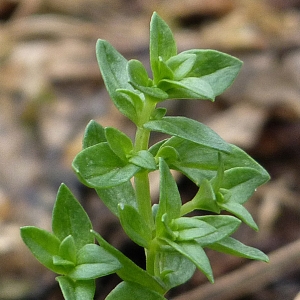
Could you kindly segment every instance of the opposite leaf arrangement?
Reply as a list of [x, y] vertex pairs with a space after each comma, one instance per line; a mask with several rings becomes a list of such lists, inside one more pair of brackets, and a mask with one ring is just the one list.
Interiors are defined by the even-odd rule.
[[[251, 259], [268, 261], [268, 257], [259, 250], [248, 246], [231, 237], [242, 221], [257, 231], [257, 226], [252, 217], [243, 205], [260, 185], [269, 180], [269, 174], [241, 149], [226, 142], [207, 126], [189, 118], [165, 116], [167, 110], [156, 105], [167, 99], [202, 99], [212, 101], [232, 84], [242, 65], [241, 61], [229, 55], [213, 50], [190, 50], [178, 53], [172, 32], [166, 23], [154, 12], [150, 26], [150, 62], [153, 79], [149, 78], [147, 71], [139, 60], [127, 60], [107, 41], [97, 40], [96, 53], [103, 79], [110, 97], [119, 111], [136, 125], [136, 134], [134, 142], [124, 133], [115, 128], [102, 126], [93, 120], [88, 124], [83, 139], [83, 150], [74, 158], [73, 167], [81, 182], [90, 188], [94, 188], [102, 201], [119, 220], [124, 230], [131, 240], [145, 249], [146, 269], [141, 268], [102, 238], [92, 227], [91, 221], [83, 208], [64, 184], [59, 188], [52, 218], [52, 233], [33, 226], [21, 227], [22, 239], [36, 258], [45, 266], [59, 275], [57, 279], [66, 300], [92, 300], [95, 292], [95, 279], [115, 272], [123, 281], [107, 296], [107, 300], [123, 300], [142, 299], [153, 300], [166, 299], [165, 294], [172, 288], [189, 280], [197, 268], [205, 274], [209, 281], [213, 282], [213, 273], [204, 248]], [[171, 173], [172, 169], [182, 173], [198, 186], [198, 193], [188, 202], [183, 205], [177, 185]], [[159, 204], [152, 204], [150, 193], [149, 172], [158, 171], [160, 178]], [[149, 147], [150, 131], [163, 133], [171, 136]], [[195, 210], [206, 211], [205, 215], [187, 216]], [[225, 215], [220, 215], [221, 211], [230, 212]]]

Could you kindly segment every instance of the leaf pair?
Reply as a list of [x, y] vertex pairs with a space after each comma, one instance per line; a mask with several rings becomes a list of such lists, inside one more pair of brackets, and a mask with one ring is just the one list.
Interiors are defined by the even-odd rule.
[[207, 210], [219, 214], [221, 210], [225, 210], [235, 215], [256, 231], [258, 228], [251, 215], [243, 206], [257, 188], [264, 183], [270, 178], [267, 172], [245, 152], [237, 147], [229, 144], [224, 141], [215, 133], [205, 126], [195, 121], [180, 117], [166, 117], [161, 120], [146, 122], [145, 127], [173, 135], [173, 137], [155, 145], [150, 150], [154, 156], [162, 157], [169, 162], [170, 167], [183, 173], [193, 181], [200, 187], [198, 192], [193, 199], [189, 202], [181, 209], [181, 213], [185, 214], [196, 209], [201, 210]]
[[[219, 214], [221, 210], [225, 210], [235, 215], [255, 230], [257, 230], [257, 226], [250, 214], [243, 206], [257, 188], [264, 183], [270, 178], [267, 172], [248, 155], [244, 151], [233, 145], [228, 144], [220, 139], [218, 148], [212, 144], [218, 145], [218, 143], [206, 144], [191, 137], [187, 137], [173, 130], [177, 136], [171, 138], [160, 144], [152, 149], [154, 155], [165, 152], [164, 160], [169, 158], [166, 156], [167, 152], [171, 154], [170, 167], [181, 172], [191, 179], [196, 185], [200, 186], [199, 190], [195, 197], [182, 208], [182, 213], [185, 214], [196, 209], [201, 210], [207, 210]], [[219, 141], [214, 136], [209, 133], [205, 136], [211, 141]]]
[[[179, 171], [189, 178], [198, 186], [200, 185], [205, 178], [209, 180], [216, 176], [217, 171], [219, 168], [219, 164], [218, 153], [221, 152], [225, 171], [237, 167], [244, 167], [256, 170], [261, 175], [257, 177], [257, 184], [260, 185], [268, 181], [270, 177], [264, 168], [263, 168], [246, 153], [241, 149], [231, 144], [226, 143], [220, 138], [223, 143], [225, 143], [224, 146], [215, 147], [209, 144], [209, 141], [205, 143], [197, 142], [183, 136], [178, 135], [156, 145], [152, 147], [152, 153], [155, 157], [158, 151], [162, 151], [166, 147], [173, 148], [177, 155], [177, 159], [172, 161], [171, 168]], [[249, 191], [244, 196], [241, 192], [243, 199], [249, 198]], [[215, 140], [213, 135], [206, 135], [211, 140]], [[218, 141], [217, 145], [221, 143]]]
[[92, 299], [94, 294], [95, 288], [94, 279], [103, 276], [113, 273], [122, 267], [119, 261], [112, 255], [99, 246], [94, 243], [94, 237], [91, 231], [92, 225], [85, 211], [66, 186], [62, 184], [59, 189], [55, 205], [53, 210], [52, 223], [53, 234], [47, 231], [33, 226], [21, 227], [21, 237], [36, 258], [46, 267], [56, 273], [64, 276], [56, 277], [59, 283], [65, 298], [69, 300], [78, 299]]
[[[152, 154], [146, 150], [142, 150], [135, 153], [131, 139], [126, 135], [117, 129], [110, 127], [103, 128], [102, 126], [94, 121], [90, 121], [86, 128], [83, 141], [83, 149], [75, 158], [72, 165], [77, 175], [84, 184], [93, 188], [100, 189], [105, 189], [114, 187], [122, 184], [126, 184], [134, 175], [142, 169], [152, 171], [156, 169], [156, 162]], [[114, 210], [116, 213], [116, 208]]]
[[[166, 255], [170, 250], [163, 251], [165, 244], [169, 245], [177, 254], [173, 254], [178, 260], [182, 256], [189, 260], [206, 275], [209, 280], [213, 282], [213, 275], [209, 261], [203, 248], [206, 247], [222, 252], [248, 258], [266, 261], [268, 260], [267, 256], [259, 250], [245, 245], [229, 237], [240, 225], [241, 221], [235, 217], [226, 215], [222, 216], [218, 215], [193, 217], [181, 217], [181, 202], [179, 193], [177, 189], [176, 183], [163, 159], [160, 159], [160, 172], [161, 176], [160, 187], [160, 199], [158, 209], [156, 215], [156, 236], [160, 244], [161, 250], [160, 263], [164, 264], [164, 259], [169, 259]], [[169, 275], [176, 271], [170, 269], [167, 273], [164, 269], [161, 276], [164, 278], [164, 272]], [[201, 201], [205, 195], [198, 193], [197, 196]], [[246, 213], [242, 212], [242, 219]], [[219, 176], [223, 175], [219, 171]]]
[[209, 50], [193, 50], [187, 51], [177, 54], [177, 47], [172, 32], [166, 23], [154, 12], [151, 20], [150, 27], [150, 62], [153, 75], [153, 81], [156, 86], [167, 94], [167, 99], [178, 98], [205, 99], [214, 100], [216, 96], [220, 94], [231, 85], [242, 65], [241, 61], [233, 57], [217, 51]]
[[[177, 241], [179, 234], [176, 235], [173, 230], [174, 226], [174, 222], [176, 222], [180, 216], [181, 200], [176, 183], [167, 165], [162, 158], [160, 161], [160, 191], [159, 204], [155, 219], [156, 221], [156, 236], [160, 244], [161, 250], [160, 263], [164, 264], [168, 264], [168, 259], [170, 258], [163, 250], [165, 244], [169, 245], [175, 254], [176, 260], [184, 260], [182, 256], [189, 260], [207, 275], [210, 280], [212, 280], [212, 271], [207, 257], [202, 247], [195, 244], [194, 240], [190, 239], [184, 242]], [[168, 277], [172, 276], [171, 285], [174, 285], [174, 281], [176, 282], [174, 275], [175, 270], [170, 269], [167, 273]], [[164, 279], [166, 270], [162, 270], [162, 276]], [[188, 279], [192, 274], [188, 273], [189, 275], [184, 278]], [[181, 281], [178, 277], [177, 280]], [[168, 253], [171, 250], [167, 250]]]
[[[99, 189], [103, 189], [113, 187], [124, 183], [128, 181], [139, 171], [143, 168], [149, 171], [154, 171], [157, 167], [154, 158], [150, 151], [142, 150], [136, 153], [133, 152], [133, 146], [131, 140], [123, 133], [116, 129], [110, 128], [104, 128], [92, 120], [87, 126], [83, 142], [84, 148], [76, 157], [73, 162], [73, 168], [81, 180], [88, 186]], [[217, 150], [225, 152], [231, 152], [231, 147], [214, 132], [208, 127], [196, 121], [182, 117], [164, 117], [159, 120], [153, 120], [146, 123], [143, 127], [149, 130], [161, 132], [182, 138], [188, 141]]]
[[143, 99], [136, 93], [135, 93], [134, 89], [129, 82], [129, 79], [127, 69], [127, 65], [128, 61], [110, 44], [106, 41], [102, 40], [98, 40], [96, 46], [96, 54], [102, 76], [109, 94], [114, 103], [118, 110], [136, 124], [140, 123], [139, 122], [139, 117], [140, 109], [143, 105]]
[[242, 63], [241, 61], [229, 55], [213, 50], [190, 50], [177, 54], [177, 47], [172, 32], [167, 24], [154, 12], [150, 24], [150, 62], [153, 78], [149, 78], [147, 71], [140, 61], [134, 60], [127, 61], [118, 51], [106, 41], [102, 40], [98, 40], [96, 47], [97, 58], [101, 72], [104, 81], [108, 92], [115, 105], [119, 110], [122, 113], [136, 124], [141, 126], [141, 112], [144, 106], [145, 97], [151, 98], [156, 102], [176, 98], [207, 99], [212, 100], [230, 86], [240, 70]]

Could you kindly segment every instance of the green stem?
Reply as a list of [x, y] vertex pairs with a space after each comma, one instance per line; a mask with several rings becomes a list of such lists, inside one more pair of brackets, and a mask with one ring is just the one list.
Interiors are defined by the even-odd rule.
[[[150, 192], [150, 186], [149, 182], [148, 171], [144, 171], [138, 172], [135, 176], [135, 185], [137, 204], [139, 212], [151, 229], [155, 228], [154, 227], [154, 223], [152, 215], [152, 206]], [[143, 129], [143, 125], [150, 120], [150, 117], [157, 103], [151, 99], [146, 98], [143, 110], [140, 116], [140, 126], [138, 126], [135, 139], [135, 145], [134, 150], [137, 152], [143, 150], [148, 150], [149, 144], [150, 131], [144, 128]]]
[[153, 276], [159, 276], [159, 271], [157, 257], [158, 253], [157, 252], [158, 244], [156, 239], [153, 239], [149, 249], [147, 249], [146, 254], [146, 271]]
[[153, 229], [154, 227], [154, 223], [152, 215], [152, 206], [150, 192], [150, 186], [149, 182], [148, 173], [147, 171], [142, 171], [136, 174], [134, 179], [136, 195], [138, 210], [143, 219], [145, 220], [149, 227], [149, 228]]
[[[137, 173], [134, 178], [136, 197], [137, 202], [138, 210], [140, 214], [145, 221], [152, 230], [155, 228], [152, 213], [152, 204], [150, 192], [150, 186], [148, 174], [148, 170], [144, 170]], [[156, 102], [146, 97], [144, 107], [139, 119], [139, 126], [137, 127], [134, 150], [137, 152], [143, 150], [148, 150], [149, 145], [150, 131], [144, 128], [143, 125], [150, 120], [151, 115], [156, 106]], [[150, 274], [154, 274], [155, 254], [153, 251], [152, 246], [151, 249], [145, 249], [146, 253], [146, 269]]]

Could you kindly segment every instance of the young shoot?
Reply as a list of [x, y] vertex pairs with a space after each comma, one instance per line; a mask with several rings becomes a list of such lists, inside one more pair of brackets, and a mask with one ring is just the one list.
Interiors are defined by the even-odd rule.
[[[167, 99], [190, 99], [212, 101], [232, 84], [243, 64], [239, 59], [218, 51], [193, 49], [178, 53], [172, 31], [156, 12], [150, 22], [150, 54], [151, 78], [141, 62], [134, 59], [128, 61], [106, 40], [97, 40], [96, 53], [100, 69], [108, 94], [118, 110], [135, 124], [136, 134], [133, 141], [124, 133], [114, 127], [104, 127], [92, 120], [87, 125], [83, 139], [83, 147], [74, 160], [72, 166], [80, 181], [89, 188], [95, 189], [101, 200], [118, 219], [125, 232], [132, 241], [145, 249], [146, 268], [142, 269], [93, 230], [92, 224], [87, 214], [66, 185], [62, 184], [58, 191], [52, 217], [52, 233], [33, 226], [21, 227], [21, 238], [37, 259], [47, 268], [58, 274], [56, 278], [66, 300], [89, 300], [94, 298], [95, 288], [95, 279], [115, 272], [123, 280], [107, 295], [106, 300], [127, 300], [140, 299], [157, 300], [164, 299], [169, 290], [188, 281], [198, 268], [210, 282], [214, 281], [213, 272], [205, 248], [229, 254], [267, 262], [268, 258], [263, 252], [240, 242], [231, 236], [243, 222], [253, 229], [259, 229], [244, 205], [258, 187], [270, 179], [267, 171], [241, 149], [225, 141], [209, 127], [195, 120], [180, 116], [167, 116], [167, 111], [160, 104]], [[183, 205], [176, 182], [170, 170], [180, 172], [199, 188], [193, 199]], [[150, 193], [149, 172], [159, 171], [159, 201], [155, 205]], [[149, 142], [151, 132], [163, 133], [170, 137], [150, 146]], [[206, 211], [206, 215], [188, 213], [199, 210]]]

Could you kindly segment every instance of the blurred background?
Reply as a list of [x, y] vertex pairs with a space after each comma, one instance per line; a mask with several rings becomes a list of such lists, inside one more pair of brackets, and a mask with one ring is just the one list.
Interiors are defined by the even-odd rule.
[[[104, 126], [115, 126], [131, 136], [135, 127], [112, 107], [104, 87], [95, 57], [95, 44], [98, 38], [106, 39], [127, 58], [137, 58], [148, 66], [149, 21], [153, 11], [157, 11], [173, 30], [180, 51], [192, 48], [211, 48], [231, 54], [244, 61], [244, 66], [233, 86], [212, 103], [208, 101], [167, 101], [168, 113], [192, 117], [210, 126], [226, 140], [244, 149], [265, 167], [273, 179], [257, 191], [247, 206], [260, 227], [258, 234], [244, 226], [234, 235], [239, 239], [270, 254], [270, 264], [256, 263], [208, 251], [216, 279], [212, 287], [199, 271], [187, 284], [170, 291], [169, 299], [209, 300], [282, 300], [297, 299], [300, 287], [300, 0], [67, 0], [0, 0], [0, 300], [62, 299], [54, 275], [37, 262], [22, 243], [19, 234], [19, 226], [32, 225], [51, 230], [51, 213], [60, 182], [66, 183], [88, 211], [96, 230], [139, 264], [143, 266], [143, 251], [127, 240], [117, 221], [100, 202], [93, 192], [83, 187], [78, 181], [71, 168], [72, 159], [80, 151], [83, 131], [89, 120], [95, 119]], [[96, 299], [101, 300], [118, 282], [117, 277], [111, 276], [98, 281]], [[178, 176], [178, 184], [184, 201], [191, 199], [197, 190], [187, 179]], [[153, 178], [152, 188], [153, 198], [157, 199], [157, 179]]]

